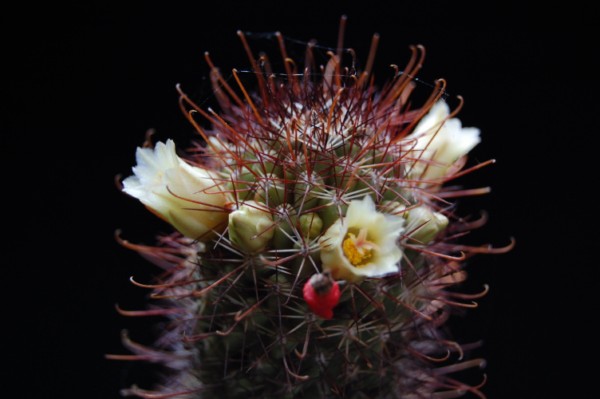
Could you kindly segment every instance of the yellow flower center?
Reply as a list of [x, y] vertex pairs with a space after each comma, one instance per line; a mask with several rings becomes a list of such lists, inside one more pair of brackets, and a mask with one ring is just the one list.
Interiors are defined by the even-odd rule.
[[359, 230], [358, 235], [351, 232], [348, 232], [342, 244], [343, 253], [351, 264], [357, 267], [365, 265], [373, 257], [374, 251], [378, 249], [378, 246], [374, 243], [368, 240], [367, 229], [363, 228]]

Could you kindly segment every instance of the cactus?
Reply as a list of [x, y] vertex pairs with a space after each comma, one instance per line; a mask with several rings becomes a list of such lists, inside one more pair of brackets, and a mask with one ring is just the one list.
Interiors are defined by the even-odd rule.
[[371, 76], [376, 36], [364, 72], [342, 65], [343, 48], [328, 53], [328, 62], [315, 72], [312, 43], [307, 48], [307, 62], [304, 70], [286, 56], [284, 37], [277, 34], [286, 70], [282, 77], [272, 74], [267, 56], [255, 59], [243, 33], [238, 32], [256, 74], [256, 91], [242, 84], [236, 69], [231, 80], [224, 78], [206, 53], [220, 113], [199, 107], [179, 88], [181, 110], [203, 139], [180, 157], [172, 140], [138, 149], [134, 174], [123, 181], [123, 189], [176, 229], [172, 234], [160, 237], [157, 246], [136, 245], [118, 237], [122, 244], [137, 251], [164, 270], [157, 285], [135, 284], [150, 288], [157, 307], [134, 313], [165, 316], [162, 335], [151, 348], [134, 342], [125, 335], [122, 340], [133, 355], [108, 355], [114, 359], [138, 359], [164, 364], [167, 377], [153, 388], [129, 387], [122, 394], [150, 398], [455, 398], [469, 392], [483, 398], [479, 384], [468, 385], [453, 378], [453, 373], [485, 364], [483, 359], [463, 357], [465, 348], [441, 331], [453, 308], [470, 308], [488, 290], [466, 295], [451, 288], [465, 280], [464, 261], [473, 254], [507, 250], [460, 245], [458, 238], [482, 223], [468, 222], [458, 214], [452, 198], [486, 193], [487, 189], [462, 189], [445, 185], [452, 179], [494, 162], [490, 161], [465, 169], [467, 153], [480, 141], [478, 128], [463, 128], [456, 116], [463, 102], [452, 112], [445, 101], [445, 82], [439, 79], [422, 105], [415, 106], [409, 97], [415, 86], [413, 78], [422, 65], [424, 49], [415, 45], [406, 68], [378, 91]]

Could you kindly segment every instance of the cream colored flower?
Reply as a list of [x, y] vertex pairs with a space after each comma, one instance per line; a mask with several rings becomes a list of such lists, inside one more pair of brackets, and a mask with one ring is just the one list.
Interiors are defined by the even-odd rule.
[[438, 101], [417, 125], [412, 133], [406, 139], [410, 147], [411, 157], [417, 159], [410, 168], [409, 173], [410, 177], [417, 178], [427, 181], [433, 181], [444, 177], [454, 163], [477, 145], [480, 141], [480, 130], [476, 128], [463, 128], [460, 120], [456, 118], [448, 119], [450, 112], [448, 105], [443, 101]]
[[133, 169], [134, 175], [127, 178], [123, 181], [123, 191], [139, 200], [154, 213], [171, 224], [185, 236], [202, 241], [208, 239], [214, 229], [219, 230], [224, 229], [227, 219], [227, 214], [224, 209], [226, 198], [224, 194], [219, 190], [217, 176], [214, 172], [189, 165], [176, 155], [175, 144], [171, 139], [164, 143], [158, 142], [154, 149], [138, 148], [136, 152], [137, 165]]
[[228, 234], [231, 241], [236, 247], [248, 253], [257, 253], [265, 249], [269, 244], [274, 235], [275, 227], [273, 217], [270, 211], [264, 204], [260, 204], [254, 201], [246, 201], [236, 210], [229, 214]]
[[404, 219], [401, 217], [382, 213], [377, 211], [371, 198], [367, 196], [362, 200], [355, 200], [350, 202], [345, 217], [337, 220], [323, 235], [319, 240], [323, 272], [330, 272], [336, 280], [341, 279], [349, 281], [357, 281], [365, 277], [379, 277], [398, 271], [402, 253], [398, 245], [398, 239], [403, 230]]

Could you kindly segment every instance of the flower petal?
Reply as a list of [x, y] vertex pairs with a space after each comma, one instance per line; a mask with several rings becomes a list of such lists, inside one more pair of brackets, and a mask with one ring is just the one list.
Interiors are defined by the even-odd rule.
[[177, 156], [174, 142], [170, 139], [166, 143], [158, 142], [154, 149], [138, 148], [136, 152], [137, 165], [133, 169], [134, 175], [123, 180], [123, 191], [128, 194], [138, 199], [154, 213], [170, 223], [184, 235], [191, 238], [204, 240], [213, 230], [224, 227], [227, 215], [224, 209], [226, 197], [219, 189], [215, 174], [208, 170], [189, 165], [182, 159]]

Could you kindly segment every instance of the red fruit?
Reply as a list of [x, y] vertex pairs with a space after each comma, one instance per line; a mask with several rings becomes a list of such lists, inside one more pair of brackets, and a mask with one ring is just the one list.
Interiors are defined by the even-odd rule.
[[331, 319], [333, 316], [333, 308], [339, 303], [340, 295], [341, 295], [339, 285], [335, 280], [333, 280], [330, 274], [327, 273], [323, 274], [315, 274], [307, 281], [303, 288], [303, 295], [306, 302], [313, 313], [325, 319]]

